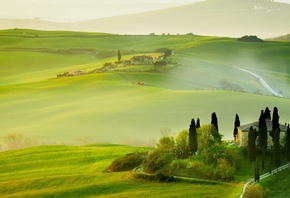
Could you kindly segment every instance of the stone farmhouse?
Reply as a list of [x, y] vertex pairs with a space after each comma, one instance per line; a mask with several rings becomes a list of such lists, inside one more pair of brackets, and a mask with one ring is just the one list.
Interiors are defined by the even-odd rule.
[[[242, 146], [247, 146], [248, 138], [248, 133], [250, 129], [251, 125], [257, 132], [259, 129], [259, 121], [257, 121], [252, 123], [251, 123], [238, 127], [238, 134], [235, 141], [237, 145]], [[266, 119], [267, 130], [268, 138], [268, 147], [273, 145], [272, 137], [270, 135], [270, 131], [272, 131], [272, 122], [270, 119]], [[280, 126], [280, 144], [282, 144], [282, 142], [284, 139], [286, 135], [287, 127], [285, 123], [285, 125], [281, 124], [279, 124]]]
[[145, 56], [135, 56], [131, 58], [131, 64], [134, 65], [152, 65], [153, 63], [153, 57], [144, 55]]
[[83, 75], [86, 73], [84, 71], [78, 70], [71, 70], [73, 71], [69, 71], [68, 74], [70, 76], [78, 76]]

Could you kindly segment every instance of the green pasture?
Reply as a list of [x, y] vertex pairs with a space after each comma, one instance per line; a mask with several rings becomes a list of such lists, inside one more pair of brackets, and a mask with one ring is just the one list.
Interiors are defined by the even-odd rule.
[[280, 172], [276, 173], [272, 176], [264, 179], [265, 180], [261, 180], [260, 185], [269, 192], [269, 197], [286, 197], [288, 196], [290, 192], [289, 185], [289, 181], [290, 173], [289, 169], [287, 169]]
[[44, 146], [14, 151], [9, 151], [0, 153], [0, 196], [3, 197], [129, 197], [208, 197], [237, 197], [241, 191], [242, 183], [223, 183], [209, 184], [180, 182], [176, 183], [161, 183], [132, 179], [129, 172], [112, 173], [106, 174], [102, 172], [108, 167], [113, 160], [127, 153], [138, 151], [149, 151], [151, 148], [139, 147], [133, 147], [113, 145], [91, 145], [82, 147], [68, 146]]
[[[290, 121], [288, 110], [290, 103], [289, 99], [238, 92], [213, 90], [187, 90], [175, 89], [177, 85], [173, 82], [170, 76], [163, 74], [139, 73], [120, 73], [95, 74], [84, 76], [54, 79], [33, 83], [0, 86], [0, 108], [2, 112], [0, 116], [1, 120], [0, 125], [2, 135], [9, 133], [21, 133], [33, 139], [42, 141], [55, 140], [74, 142], [78, 137], [85, 136], [90, 137], [96, 141], [106, 141], [114, 143], [123, 143], [129, 140], [137, 140], [145, 142], [150, 139], [157, 139], [161, 136], [160, 129], [165, 127], [170, 128], [175, 132], [188, 128], [192, 118], [200, 118], [202, 124], [210, 123], [210, 116], [212, 112], [216, 112], [219, 120], [220, 132], [228, 139], [232, 139], [232, 133], [235, 114], [238, 113], [242, 124], [257, 120], [261, 110], [268, 106], [271, 110], [275, 106], [279, 108], [280, 119], [282, 123]], [[147, 85], [135, 85], [135, 81], [142, 81]]]
[[[287, 111], [290, 93], [289, 84], [290, 80], [289, 63], [290, 44], [286, 42], [242, 43], [233, 38], [215, 37], [207, 37], [192, 35], [118, 35], [93, 33], [23, 30], [0, 30], [0, 112], [0, 136], [9, 133], [22, 133], [34, 139], [44, 141], [65, 141], [72, 142], [79, 137], [84, 136], [90, 137], [96, 141], [108, 141], [114, 143], [120, 143], [134, 141], [146, 143], [148, 139], [157, 139], [161, 136], [160, 129], [166, 127], [171, 129], [173, 133], [189, 127], [190, 119], [199, 117], [202, 124], [210, 123], [210, 114], [215, 111], [219, 119], [220, 131], [226, 139], [232, 139], [234, 116], [238, 112], [242, 125], [257, 120], [261, 110], [267, 106], [271, 109], [278, 106], [281, 123], [289, 122], [290, 116]], [[153, 66], [131, 66], [119, 68], [120, 72], [116, 72], [93, 74], [75, 77], [56, 78], [56, 75], [72, 70], [81, 70], [89, 72], [101, 67], [107, 62], [114, 63], [117, 59], [117, 50], [125, 50], [127, 54], [123, 54], [123, 60], [128, 59], [135, 54], [149, 53], [159, 48], [169, 47], [174, 50], [174, 54], [166, 59], [179, 65], [167, 73], [138, 72]], [[273, 97], [254, 77], [238, 69], [240, 67], [258, 73], [276, 90], [282, 93], [286, 98]], [[101, 58], [96, 55], [99, 51], [112, 53], [111, 57]], [[74, 53], [62, 53], [62, 50], [75, 49]], [[135, 85], [136, 80], [144, 82], [144, 86]], [[37, 38], [27, 36], [38, 34]], [[25, 37], [22, 32], [27, 32]]]
[[[111, 50], [115, 51], [121, 49], [126, 50], [130, 50], [151, 51], [161, 47], [173, 47], [175, 48], [182, 45], [186, 42], [191, 41], [192, 36], [188, 35], [189, 36], [180, 35], [182, 36], [170, 35], [157, 35], [153, 36], [143, 35], [118, 35], [108, 34], [94, 33], [72, 32], [45, 31], [31, 30], [4, 30], [0, 31], [0, 49], [30, 49], [58, 49], [81, 48], [92, 48], [100, 50]], [[28, 32], [27, 35], [32, 35], [32, 37], [28, 36], [23, 36], [23, 32]], [[34, 37], [37, 33], [38, 37]]]

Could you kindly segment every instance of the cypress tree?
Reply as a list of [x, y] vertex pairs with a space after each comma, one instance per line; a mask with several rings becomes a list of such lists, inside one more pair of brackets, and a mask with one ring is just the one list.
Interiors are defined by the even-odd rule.
[[192, 119], [189, 129], [189, 147], [190, 155], [194, 155], [198, 148], [197, 135], [195, 120], [193, 119]]
[[265, 119], [267, 119], [271, 120], [271, 112], [267, 106], [264, 112], [265, 117], [264, 115]]
[[247, 146], [248, 150], [248, 154], [249, 160], [252, 164], [256, 159], [257, 152], [256, 149], [256, 130], [252, 127], [254, 126], [251, 126], [248, 134], [248, 144]]
[[267, 129], [265, 117], [265, 114], [262, 109], [259, 120], [258, 142], [258, 146], [261, 148], [262, 152], [262, 168], [264, 171], [265, 165], [265, 150], [267, 150], [267, 142], [268, 140]]
[[121, 60], [121, 56], [122, 58], [120, 50], [118, 50], [118, 60], [120, 63]]
[[257, 182], [261, 181], [260, 180], [259, 166], [258, 160], [257, 159], [256, 169], [257, 171], [256, 175], [257, 173]]
[[274, 142], [274, 148], [273, 155], [274, 153], [273, 157], [275, 165], [278, 168], [281, 164], [281, 157], [280, 142], [280, 129], [278, 128], [275, 133]]
[[272, 121], [272, 130], [270, 135], [271, 135], [273, 142], [274, 142], [275, 133], [279, 127], [279, 118], [278, 111], [277, 107], [274, 107]]
[[212, 135], [215, 141], [215, 142], [220, 143], [221, 143], [222, 135], [219, 133], [218, 128], [218, 120], [215, 112], [212, 113], [212, 118], [211, 123], [213, 127], [212, 126], [211, 132]]
[[218, 127], [218, 120], [215, 112], [213, 112], [211, 116], [211, 124], [215, 126], [216, 127], [216, 131], [219, 132]]
[[233, 133], [235, 141], [238, 134], [238, 127], [240, 126], [240, 122], [238, 114], [236, 114], [234, 125], [234, 130]]
[[265, 114], [262, 109], [259, 120], [259, 125], [258, 140], [258, 144], [261, 148], [262, 150], [266, 150], [267, 148], [267, 143], [268, 139], [267, 132], [267, 127], [265, 118]]
[[200, 119], [198, 117], [196, 125], [196, 129], [200, 128]]
[[286, 156], [287, 159], [290, 163], [290, 134], [289, 123], [287, 127], [286, 138], [285, 144]]

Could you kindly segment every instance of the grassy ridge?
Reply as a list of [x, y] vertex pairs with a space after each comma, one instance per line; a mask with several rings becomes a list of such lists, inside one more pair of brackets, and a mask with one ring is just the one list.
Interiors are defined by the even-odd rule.
[[38, 38], [26, 36], [23, 36], [23, 32], [25, 32], [28, 30], [2, 30], [0, 33], [0, 37], [1, 43], [0, 47], [5, 49], [8, 48], [18, 48], [44, 49], [42, 48], [56, 49], [63, 48], [61, 49], [74, 48], [93, 48], [103, 50], [120, 50], [118, 49], [135, 50], [150, 51], [160, 47], [160, 46], [167, 47], [178, 46], [192, 39], [188, 36], [173, 36], [169, 35], [163, 36], [156, 36], [134, 35], [120, 35], [100, 34], [96, 33], [68, 32], [41, 31], [31, 30], [28, 31], [28, 36], [32, 31], [32, 35], [38, 34]]
[[[220, 197], [237, 197], [239, 193], [242, 184], [230, 183], [220, 183], [213, 185], [204, 184], [178, 183], [157, 183], [153, 182], [139, 181], [128, 179], [128, 172], [108, 174], [101, 173], [110, 164], [112, 160], [125, 154], [136, 151], [147, 151], [151, 148], [107, 145], [93, 145], [80, 147], [68, 146], [44, 146], [21, 150], [0, 153], [0, 193], [1, 197], [95, 197], [126, 197], [130, 196], [147, 197]], [[208, 188], [212, 189], [209, 192]]]

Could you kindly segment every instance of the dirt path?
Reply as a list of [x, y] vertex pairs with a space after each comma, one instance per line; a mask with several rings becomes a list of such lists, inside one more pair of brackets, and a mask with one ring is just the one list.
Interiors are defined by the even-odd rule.
[[279, 97], [283, 97], [283, 96], [270, 87], [270, 85], [259, 75], [255, 73], [248, 70], [243, 69], [241, 68], [237, 68], [240, 70], [248, 73], [255, 77], [264, 88], [266, 89], [272, 94]]

